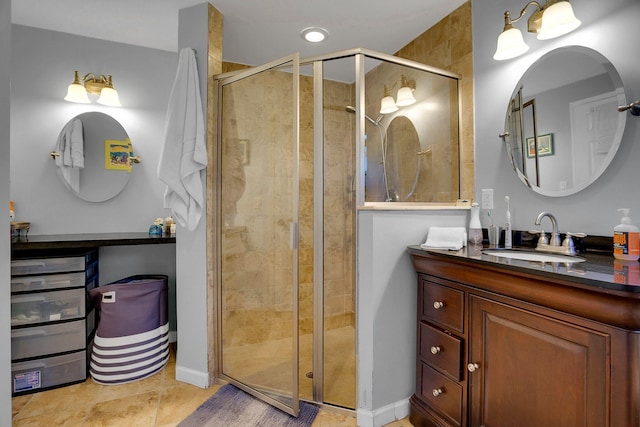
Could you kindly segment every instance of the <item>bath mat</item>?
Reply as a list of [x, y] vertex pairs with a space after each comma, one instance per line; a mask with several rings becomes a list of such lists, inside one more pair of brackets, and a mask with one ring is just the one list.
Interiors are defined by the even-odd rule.
[[318, 411], [316, 406], [301, 402], [299, 417], [295, 418], [253, 397], [230, 384], [223, 386], [210, 398], [184, 420], [178, 424], [178, 427], [212, 427], [216, 426], [233, 427], [310, 427], [313, 422]]

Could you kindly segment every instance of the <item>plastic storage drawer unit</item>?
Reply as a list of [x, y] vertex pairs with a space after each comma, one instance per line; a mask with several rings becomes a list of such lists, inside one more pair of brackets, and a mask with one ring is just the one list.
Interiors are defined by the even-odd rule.
[[27, 294], [11, 295], [11, 325], [13, 326], [82, 318], [85, 316], [85, 310], [86, 292], [84, 288], [77, 288], [75, 289]]
[[78, 352], [23, 362], [12, 363], [12, 390], [14, 394], [26, 393], [57, 386], [63, 384], [67, 384], [81, 382], [86, 379], [86, 351], [84, 350]]
[[25, 328], [12, 329], [11, 334], [11, 356], [12, 360], [26, 359], [40, 356], [43, 354], [53, 354], [81, 350], [86, 348], [87, 335], [87, 328], [83, 319], [77, 321], [48, 324]]
[[90, 302], [100, 308], [100, 314], [91, 354], [89, 371], [94, 381], [100, 384], [119, 384], [139, 380], [155, 374], [165, 366], [169, 359], [168, 332], [169, 328], [167, 303], [168, 277], [164, 275], [141, 275], [130, 277], [89, 291]]

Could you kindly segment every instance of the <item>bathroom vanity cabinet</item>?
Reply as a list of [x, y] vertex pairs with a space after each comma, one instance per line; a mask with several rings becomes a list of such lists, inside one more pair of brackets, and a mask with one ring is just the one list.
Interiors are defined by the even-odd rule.
[[87, 364], [90, 342], [96, 326], [96, 311], [87, 305], [87, 291], [98, 286], [98, 254], [96, 249], [68, 250], [45, 250], [16, 252], [11, 260], [11, 323], [12, 393], [16, 395], [83, 381], [87, 378]]
[[410, 401], [410, 419], [414, 426], [532, 427], [547, 426], [640, 426], [640, 308], [640, 294], [621, 286], [598, 286], [597, 282], [576, 280], [553, 274], [460, 256], [451, 256], [409, 248], [417, 277], [418, 292], [416, 390]]

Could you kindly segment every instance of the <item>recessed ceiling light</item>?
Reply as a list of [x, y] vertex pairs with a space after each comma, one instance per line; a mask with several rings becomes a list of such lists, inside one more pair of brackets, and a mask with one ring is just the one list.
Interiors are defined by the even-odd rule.
[[328, 36], [328, 31], [322, 28], [316, 27], [309, 27], [302, 30], [300, 34], [303, 39], [309, 42], [314, 43], [318, 43], [324, 41]]

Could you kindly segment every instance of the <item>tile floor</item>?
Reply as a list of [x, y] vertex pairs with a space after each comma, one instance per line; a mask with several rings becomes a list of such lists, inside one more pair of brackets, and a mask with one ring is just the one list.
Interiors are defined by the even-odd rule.
[[[169, 364], [161, 372], [146, 379], [128, 384], [113, 386], [103, 386], [95, 383], [90, 379], [82, 383], [47, 391], [12, 398], [13, 427], [105, 427], [110, 426], [125, 427], [174, 427], [185, 418], [219, 389], [220, 385], [215, 385], [206, 390], [175, 380], [175, 359], [173, 351]], [[356, 427], [355, 418], [342, 414], [338, 414], [325, 410], [320, 410], [312, 427]], [[407, 418], [387, 425], [390, 427], [409, 427], [413, 426]]]

